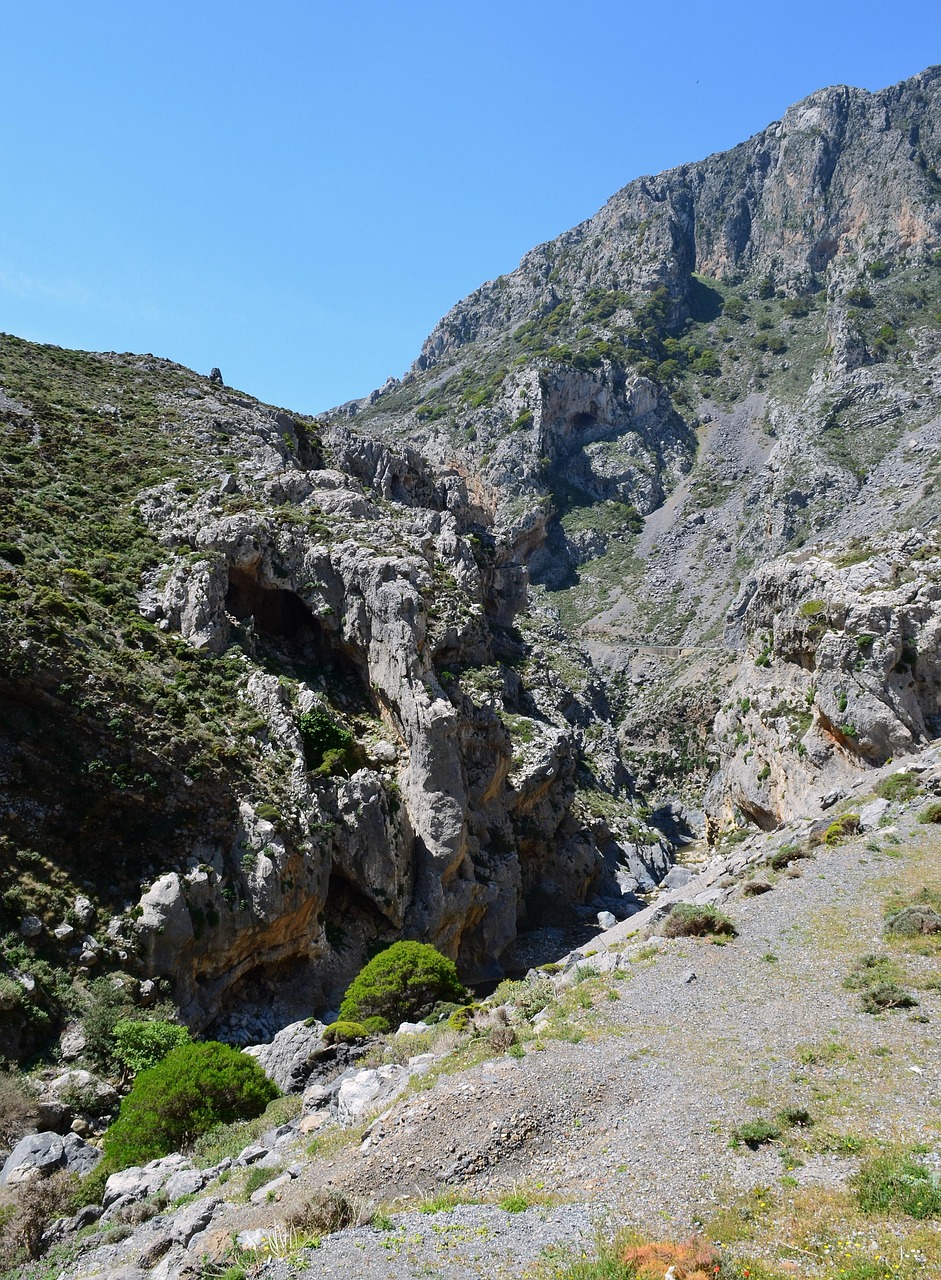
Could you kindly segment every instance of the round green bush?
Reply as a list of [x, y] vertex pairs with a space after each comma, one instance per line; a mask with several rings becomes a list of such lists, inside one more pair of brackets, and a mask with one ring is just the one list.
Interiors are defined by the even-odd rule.
[[277, 1086], [267, 1077], [253, 1058], [219, 1042], [184, 1044], [172, 1050], [158, 1064], [141, 1072], [122, 1103], [119, 1117], [104, 1135], [103, 1150], [110, 1172], [144, 1163], [184, 1148], [216, 1125], [257, 1117], [279, 1093]]
[[383, 1031], [393, 1030], [403, 1021], [419, 1019], [430, 1013], [440, 1000], [464, 1004], [468, 994], [459, 980], [454, 962], [444, 956], [432, 946], [411, 941], [399, 941], [375, 956], [350, 984], [340, 1008], [341, 1021], [365, 1022], [371, 1018], [381, 1022]]

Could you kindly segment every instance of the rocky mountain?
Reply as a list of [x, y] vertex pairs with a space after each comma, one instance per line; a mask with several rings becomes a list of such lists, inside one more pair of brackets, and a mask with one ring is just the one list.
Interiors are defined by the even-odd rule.
[[399, 935], [431, 941], [458, 960], [465, 981], [494, 981], [526, 951], [517, 934], [606, 911], [623, 918], [666, 871], [683, 825], [702, 806], [710, 835], [810, 813], [858, 774], [921, 745], [938, 731], [938, 679], [934, 660], [938, 441], [941, 436], [941, 67], [886, 90], [822, 89], [735, 150], [628, 184], [595, 217], [527, 255], [515, 272], [484, 285], [440, 321], [407, 376], [315, 420], [270, 406], [153, 356], [91, 355], [0, 339], [3, 523], [0, 533], [0, 786], [4, 811], [0, 1004], [11, 1031], [9, 1056], [21, 1059], [59, 1037], [97, 976], [116, 972], [140, 1001], [171, 998], [191, 1025], [240, 1042], [268, 1037], [292, 1018], [332, 1006], [370, 951]]
[[[358, 431], [417, 442], [439, 473], [470, 477], [479, 518], [509, 542], [570, 630], [620, 679], [622, 742], [639, 780], [656, 793], [698, 795], [718, 764], [711, 732], [745, 639], [739, 623], [761, 567], [799, 547], [881, 539], [887, 532], [925, 529], [937, 523], [941, 288], [941, 70], [934, 68], [879, 94], [840, 86], [814, 93], [757, 136], [726, 153], [630, 183], [590, 220], [527, 255], [516, 271], [483, 286], [447, 313], [406, 377], [336, 412]], [[730, 630], [725, 616], [742, 590]]]

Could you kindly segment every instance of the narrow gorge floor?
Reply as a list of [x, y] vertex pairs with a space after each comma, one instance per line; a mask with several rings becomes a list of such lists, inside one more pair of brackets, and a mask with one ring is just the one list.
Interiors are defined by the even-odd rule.
[[[530, 1041], [522, 1058], [505, 1056], [440, 1079], [395, 1106], [364, 1155], [357, 1144], [314, 1163], [290, 1190], [292, 1201], [325, 1184], [394, 1205], [446, 1198], [490, 1201], [486, 1208], [461, 1207], [394, 1217], [390, 1231], [362, 1228], [326, 1237], [299, 1274], [308, 1277], [515, 1276], [554, 1241], [590, 1247], [593, 1231], [631, 1224], [648, 1235], [682, 1235], [708, 1226], [742, 1196], [810, 1187], [842, 1188], [859, 1163], [857, 1152], [872, 1140], [938, 1146], [941, 992], [929, 986], [937, 967], [933, 955], [906, 954], [910, 978], [920, 985], [917, 1008], [873, 1016], [862, 1011], [859, 996], [842, 985], [857, 959], [884, 950], [884, 911], [894, 892], [907, 899], [939, 883], [939, 834], [914, 820], [917, 804], [900, 816], [897, 831], [857, 838], [794, 864], [769, 893], [728, 905], [739, 935], [724, 946], [688, 939], [658, 943], [632, 962], [623, 977], [591, 978], [568, 989], [556, 1038]], [[814, 1123], [757, 1150], [729, 1145], [737, 1125], [788, 1110], [806, 1110]], [[494, 1207], [509, 1196], [532, 1206], [519, 1215]], [[812, 1261], [793, 1250], [797, 1274], [817, 1274]]]

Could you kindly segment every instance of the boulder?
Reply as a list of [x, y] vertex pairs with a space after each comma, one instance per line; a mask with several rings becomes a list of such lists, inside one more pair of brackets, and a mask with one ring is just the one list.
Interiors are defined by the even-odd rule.
[[403, 1092], [408, 1085], [409, 1071], [396, 1063], [375, 1068], [356, 1071], [342, 1082], [337, 1097], [337, 1116], [341, 1125], [349, 1126], [357, 1124], [372, 1111], [389, 1104]]
[[318, 1058], [328, 1051], [329, 1047], [323, 1043], [324, 1024], [314, 1020], [296, 1022], [282, 1029], [269, 1044], [251, 1045], [242, 1051], [256, 1059], [268, 1077], [274, 1081], [283, 1092], [290, 1093], [299, 1092], [304, 1086]]
[[113, 1113], [118, 1109], [120, 1101], [117, 1091], [107, 1082], [84, 1069], [71, 1069], [54, 1078], [46, 1088], [45, 1097], [55, 1101], [63, 1101], [80, 1110], [86, 1111], [95, 1116], [101, 1116]]
[[62, 1137], [52, 1131], [27, 1135], [18, 1142], [8, 1157], [0, 1173], [0, 1186], [11, 1186], [46, 1177], [65, 1165], [65, 1155]]
[[101, 1151], [74, 1134], [68, 1133], [62, 1136], [51, 1131], [27, 1135], [19, 1141], [7, 1159], [0, 1174], [0, 1186], [13, 1186], [34, 1180], [44, 1178], [61, 1169], [80, 1175], [90, 1172], [101, 1158]]
[[170, 1235], [174, 1242], [185, 1246], [197, 1234], [207, 1227], [222, 1201], [220, 1197], [208, 1197], [185, 1206], [173, 1216], [170, 1225]]
[[191, 1162], [177, 1152], [141, 1167], [134, 1166], [111, 1175], [108, 1179], [104, 1189], [103, 1204], [110, 1211], [117, 1201], [126, 1199], [130, 1202], [146, 1198], [162, 1188], [175, 1173], [193, 1168]]
[[879, 822], [889, 809], [889, 801], [883, 798], [877, 798], [861, 808], [860, 813], [860, 828], [863, 833], [874, 830], [879, 827]]

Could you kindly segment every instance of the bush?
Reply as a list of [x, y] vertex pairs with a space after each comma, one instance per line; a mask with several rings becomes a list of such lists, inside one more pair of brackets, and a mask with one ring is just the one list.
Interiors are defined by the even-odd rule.
[[790, 862], [810, 858], [810, 853], [806, 848], [792, 843], [787, 843], [783, 845], [768, 858], [768, 866], [775, 871], [783, 870]]
[[340, 772], [344, 765], [354, 766], [355, 742], [352, 734], [335, 720], [323, 706], [317, 705], [299, 717], [297, 722], [303, 744], [307, 769], [335, 773]]
[[259, 1115], [280, 1092], [253, 1058], [219, 1042], [185, 1044], [171, 1051], [159, 1064], [141, 1072], [122, 1104], [118, 1119], [105, 1133], [103, 1149], [110, 1172], [146, 1162], [186, 1147], [215, 1126]]
[[941, 914], [933, 907], [925, 903], [914, 903], [895, 912], [886, 919], [883, 932], [887, 935], [901, 937], [915, 937], [921, 935], [929, 935], [941, 933]]
[[328, 1045], [354, 1043], [368, 1038], [370, 1032], [363, 1023], [348, 1021], [336, 1021], [325, 1028], [323, 1035], [323, 1042]]
[[448, 1027], [457, 1032], [462, 1033], [466, 1031], [472, 1022], [474, 1015], [481, 1007], [479, 1004], [470, 1004], [457, 1008], [448, 1018], [447, 1023]]
[[36, 1095], [29, 1089], [22, 1077], [11, 1072], [1, 1071], [0, 1076], [0, 1145], [12, 1147], [25, 1132], [31, 1116], [35, 1114], [37, 1101]]
[[503, 980], [496, 989], [493, 995], [493, 1004], [512, 1004], [526, 1019], [531, 1020], [535, 1015], [552, 1003], [554, 996], [554, 990], [548, 978], [536, 977], [521, 981]]
[[358, 1226], [371, 1220], [374, 1215], [363, 1202], [358, 1204], [338, 1190], [321, 1190], [310, 1196], [300, 1205], [290, 1211], [285, 1220], [288, 1227], [308, 1235], [325, 1235], [334, 1233], [351, 1226]]
[[844, 814], [829, 825], [824, 835], [823, 840], [825, 844], [832, 847], [838, 843], [847, 836], [857, 834], [860, 830], [860, 817], [858, 813], [849, 812]]
[[668, 938], [687, 937], [714, 937], [718, 936], [735, 937], [737, 932], [732, 921], [713, 906], [684, 903], [674, 905], [663, 927], [663, 935]]
[[743, 1123], [732, 1132], [732, 1145], [746, 1145], [753, 1149], [776, 1140], [781, 1136], [781, 1128], [778, 1123], [764, 1118], [760, 1118]]
[[621, 1254], [621, 1258], [628, 1268], [627, 1274], [637, 1280], [660, 1280], [665, 1275], [672, 1274], [679, 1280], [712, 1280], [721, 1270], [721, 1257], [712, 1244], [704, 1240], [691, 1240], [682, 1244], [664, 1241], [629, 1245]]
[[878, 1014], [889, 1009], [917, 1007], [918, 1001], [895, 982], [882, 982], [877, 983], [861, 992], [861, 1003], [864, 1011], [871, 1014]]
[[340, 1008], [340, 1020], [360, 1023], [371, 1017], [381, 1021], [383, 1031], [392, 1030], [403, 1021], [420, 1019], [431, 1011], [439, 1001], [466, 1002], [467, 992], [459, 980], [454, 962], [444, 956], [432, 946], [411, 941], [400, 941], [381, 952], [371, 960], [349, 986]]
[[918, 814], [918, 821], [923, 824], [928, 824], [941, 823], [941, 801], [931, 803]]
[[41, 1256], [44, 1251], [42, 1236], [51, 1221], [57, 1217], [65, 1216], [73, 1212], [73, 1198], [77, 1178], [62, 1171], [44, 1179], [29, 1181], [16, 1188], [14, 1210], [0, 1218], [0, 1249], [3, 1253], [4, 1267]]
[[911, 1153], [894, 1152], [881, 1155], [865, 1163], [851, 1181], [859, 1208], [871, 1213], [903, 1213], [918, 1219], [941, 1217], [941, 1179], [918, 1162]]
[[156, 1065], [174, 1049], [192, 1041], [187, 1027], [161, 1020], [134, 1020], [124, 1018], [115, 1023], [113, 1056], [133, 1075]]

